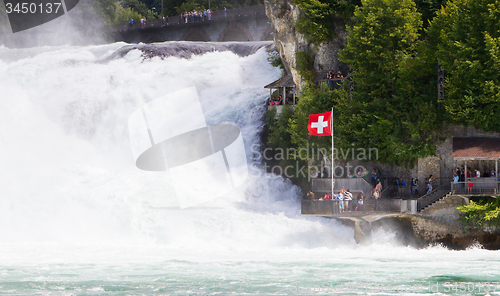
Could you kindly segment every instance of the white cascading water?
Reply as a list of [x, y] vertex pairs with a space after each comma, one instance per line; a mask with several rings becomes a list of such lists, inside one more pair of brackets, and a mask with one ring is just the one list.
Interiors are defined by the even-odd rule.
[[[298, 189], [279, 178], [252, 177], [245, 188], [241, 188], [229, 196], [216, 201], [206, 210], [174, 210], [179, 205], [163, 173], [141, 171], [135, 167], [128, 138], [127, 121], [130, 114], [145, 103], [171, 92], [192, 86], [197, 88], [207, 121], [211, 123], [234, 122], [241, 127], [251, 163], [250, 145], [258, 144], [265, 95], [269, 92], [262, 87], [279, 76], [279, 71], [267, 64], [265, 48], [252, 56], [240, 57], [230, 52], [217, 52], [193, 57], [189, 60], [176, 58], [142, 60], [140, 51], [131, 51], [125, 57], [104, 63], [97, 62], [124, 44], [84, 48], [60, 47], [37, 53], [37, 49], [18, 50], [18, 54], [2, 59], [0, 76], [2, 95], [0, 117], [2, 121], [1, 138], [2, 155], [0, 220], [3, 226], [0, 242], [54, 242], [98, 244], [120, 241], [133, 242], [156, 241], [175, 248], [196, 248], [203, 242], [205, 249], [269, 247], [283, 247], [290, 244], [282, 236], [297, 235], [297, 226], [305, 237], [293, 243], [309, 246], [315, 228], [335, 232], [326, 222], [309, 222], [298, 218]], [[344, 229], [342, 235], [350, 239], [349, 230]], [[4, 56], [11, 50], [2, 49]]]
[[[498, 276], [500, 261], [495, 253], [479, 249], [458, 252], [436, 247], [419, 250], [399, 245], [393, 234], [380, 231], [374, 234], [374, 245], [360, 247], [354, 242], [352, 229], [332, 220], [300, 216], [300, 191], [289, 182], [274, 176], [250, 176], [245, 185], [226, 197], [220, 198], [203, 207], [180, 210], [171, 185], [162, 173], [141, 171], [135, 167], [128, 136], [127, 121], [130, 114], [145, 103], [171, 92], [193, 86], [197, 88], [207, 123], [234, 122], [242, 129], [248, 160], [252, 164], [251, 145], [258, 144], [267, 90], [262, 87], [280, 77], [280, 72], [268, 64], [265, 48], [245, 58], [230, 52], [212, 52], [186, 59], [176, 58], [142, 60], [140, 50], [131, 50], [124, 57], [102, 61], [125, 44], [117, 43], [101, 46], [16, 49], [0, 48], [0, 271], [8, 283], [0, 284], [0, 290], [48, 293], [62, 289], [83, 293], [115, 291], [99, 281], [127, 286], [124, 291], [149, 294], [153, 291], [199, 293], [239, 291], [252, 293], [311, 292], [307, 287], [327, 283], [355, 283], [365, 287], [382, 282], [396, 287], [454, 280], [491, 281]], [[477, 268], [473, 277], [467, 272], [473, 267]]]

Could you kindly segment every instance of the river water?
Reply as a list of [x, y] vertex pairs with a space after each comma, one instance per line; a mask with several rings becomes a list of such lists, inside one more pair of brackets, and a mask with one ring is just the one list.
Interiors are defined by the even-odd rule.
[[112, 55], [126, 44], [115, 44], [81, 47], [62, 46], [25, 49], [0, 49], [0, 294], [23, 295], [149, 295], [153, 294], [178, 295], [363, 295], [367, 294], [388, 295], [440, 294], [459, 295], [500, 295], [500, 252], [483, 250], [479, 245], [464, 251], [452, 251], [439, 246], [417, 249], [403, 245], [393, 234], [381, 230], [375, 231], [371, 245], [356, 245], [352, 229], [331, 220], [300, 215], [300, 191], [288, 181], [259, 171], [257, 162], [245, 183], [230, 194], [200, 206], [181, 210], [172, 185], [164, 173], [141, 171], [134, 166], [127, 123], [130, 114], [145, 104], [166, 94], [194, 86], [197, 90], [206, 120], [210, 123], [234, 123], [241, 128], [249, 164], [255, 164], [252, 148], [258, 145], [267, 90], [262, 87], [280, 77], [280, 71], [268, 64], [265, 48], [243, 57], [231, 52], [211, 52], [186, 59], [174, 57], [143, 59], [139, 50], [132, 50], [123, 55]]

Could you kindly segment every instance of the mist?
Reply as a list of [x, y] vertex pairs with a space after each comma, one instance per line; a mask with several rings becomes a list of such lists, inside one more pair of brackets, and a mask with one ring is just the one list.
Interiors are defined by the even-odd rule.
[[18, 48], [67, 45], [76, 46], [84, 46], [108, 43], [112, 41], [108, 35], [109, 27], [103, 19], [97, 12], [96, 8], [96, 2], [91, 0], [80, 0], [76, 6], [65, 14], [53, 20], [38, 26], [20, 32], [12, 33], [11, 27], [8, 18], [3, 1], [0, 1], [0, 45], [9, 48]]

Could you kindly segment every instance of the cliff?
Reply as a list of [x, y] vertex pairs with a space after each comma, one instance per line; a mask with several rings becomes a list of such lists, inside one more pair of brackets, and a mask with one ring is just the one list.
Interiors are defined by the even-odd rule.
[[314, 57], [314, 70], [318, 72], [332, 70], [336, 71], [340, 69], [346, 70], [348, 68], [343, 68], [338, 59], [339, 50], [342, 49], [347, 40], [347, 33], [344, 22], [340, 18], [335, 24], [335, 34], [336, 38], [330, 42], [320, 44], [316, 46], [306, 40], [305, 36], [297, 31], [295, 27], [295, 21], [305, 15], [300, 9], [289, 0], [278, 0], [273, 2], [267, 1], [265, 3], [266, 12], [274, 31], [274, 44], [279, 52], [287, 73], [292, 75], [293, 79], [299, 90], [301, 90], [305, 81], [298, 73], [296, 69], [297, 65], [296, 56], [296, 52], [310, 51]]

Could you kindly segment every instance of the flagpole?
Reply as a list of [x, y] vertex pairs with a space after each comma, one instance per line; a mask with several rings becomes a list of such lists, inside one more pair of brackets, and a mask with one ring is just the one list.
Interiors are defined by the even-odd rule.
[[331, 129], [332, 141], [332, 156], [331, 160], [332, 166], [331, 172], [332, 184], [332, 197], [333, 199], [334, 189], [334, 161], [333, 154], [334, 146], [333, 129], [333, 107], [332, 107], [330, 124]]

